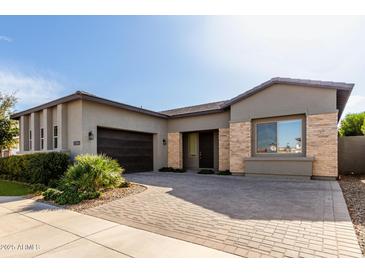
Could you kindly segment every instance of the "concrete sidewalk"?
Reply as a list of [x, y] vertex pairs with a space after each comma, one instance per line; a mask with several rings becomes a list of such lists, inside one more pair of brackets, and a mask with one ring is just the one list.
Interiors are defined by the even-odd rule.
[[81, 214], [42, 203], [33, 201], [35, 200], [10, 197], [0, 197], [0, 257], [67, 257], [71, 258], [88, 257], [102, 257], [106, 258], [115, 257], [127, 258], [136, 257], [144, 258], [161, 257], [187, 258], [196, 257], [238, 257], [233, 255], [213, 249], [126, 226], [94, 217]]

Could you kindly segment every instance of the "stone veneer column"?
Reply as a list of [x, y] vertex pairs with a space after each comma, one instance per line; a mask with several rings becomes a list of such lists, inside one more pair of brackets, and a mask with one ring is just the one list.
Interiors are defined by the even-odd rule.
[[219, 158], [219, 163], [218, 167], [219, 171], [223, 171], [231, 169], [230, 168], [230, 161], [229, 157], [230, 153], [230, 129], [228, 128], [219, 128], [218, 135], [218, 140], [219, 148], [218, 146], [219, 155], [218, 160]]
[[313, 168], [313, 176], [321, 176], [338, 177], [338, 139], [337, 126], [338, 112], [333, 113], [320, 114], [312, 115], [308, 115], [306, 121], [306, 155], [309, 157], [314, 157]]
[[236, 123], [230, 123], [230, 170], [233, 173], [241, 174], [245, 172], [245, 167], [244, 158], [251, 156], [251, 122], [238, 122]]
[[178, 132], [176, 133], [168, 133], [168, 166], [170, 167], [177, 168], [181, 168], [183, 167], [182, 144], [182, 134]]

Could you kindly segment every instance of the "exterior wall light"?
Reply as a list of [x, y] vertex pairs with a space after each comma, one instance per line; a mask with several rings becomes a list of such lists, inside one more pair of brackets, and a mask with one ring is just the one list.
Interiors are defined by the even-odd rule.
[[166, 139], [163, 139], [162, 141], [163, 145], [166, 145], [167, 144]]
[[94, 140], [94, 135], [92, 131], [89, 131], [88, 134], [88, 139], [90, 140]]

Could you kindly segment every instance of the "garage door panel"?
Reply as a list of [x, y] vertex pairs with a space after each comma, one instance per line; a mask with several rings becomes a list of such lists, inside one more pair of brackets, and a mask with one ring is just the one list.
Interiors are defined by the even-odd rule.
[[126, 171], [127, 172], [149, 171], [153, 170], [153, 135], [148, 133], [144, 133], [120, 130], [98, 127], [97, 138], [97, 152], [105, 154], [117, 160]]

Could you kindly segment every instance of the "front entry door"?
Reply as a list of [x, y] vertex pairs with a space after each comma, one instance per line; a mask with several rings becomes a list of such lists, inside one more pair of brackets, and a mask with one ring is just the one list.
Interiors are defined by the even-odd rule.
[[199, 135], [199, 168], [214, 168], [214, 139], [213, 132], [211, 131], [209, 132], [200, 132]]

